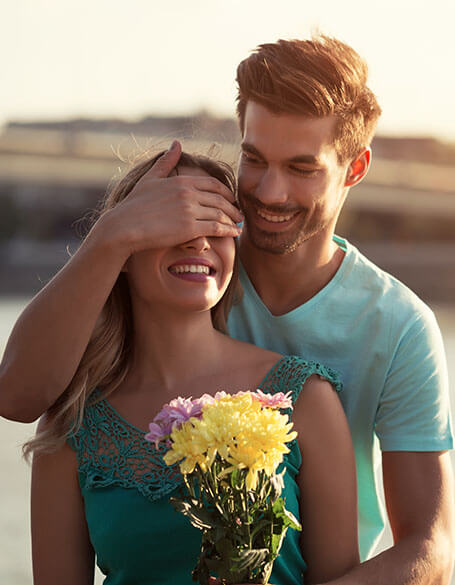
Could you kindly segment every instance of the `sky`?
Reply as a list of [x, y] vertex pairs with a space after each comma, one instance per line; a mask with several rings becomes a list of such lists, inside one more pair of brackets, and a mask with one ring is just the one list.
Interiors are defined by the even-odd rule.
[[391, 135], [424, 135], [455, 141], [454, 97], [455, 93], [455, 44], [453, 31], [455, 4], [454, 0], [312, 0], [58, 0], [0, 0], [2, 27], [0, 38], [0, 126], [9, 120], [56, 119], [82, 116], [105, 117], [117, 116], [134, 119], [150, 114], [180, 114], [205, 109], [217, 115], [234, 115], [236, 65], [259, 44], [283, 38], [307, 38], [314, 29], [341, 39], [354, 47], [369, 62], [370, 84], [384, 110], [378, 132]]

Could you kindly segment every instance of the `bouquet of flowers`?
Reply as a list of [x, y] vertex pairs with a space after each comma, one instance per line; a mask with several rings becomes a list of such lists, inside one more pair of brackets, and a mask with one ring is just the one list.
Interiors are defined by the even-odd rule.
[[288, 527], [301, 531], [299, 521], [286, 509], [281, 493], [283, 486], [283, 474], [276, 474], [276, 470], [288, 448], [285, 444], [297, 437], [287, 415], [280, 413], [280, 409], [293, 407], [289, 394], [266, 394], [259, 390], [237, 393], [233, 395], [220, 392], [213, 397], [207, 394], [196, 400], [178, 398], [165, 405], [149, 426], [150, 431], [145, 437], [157, 446], [159, 441], [166, 441], [169, 448], [163, 458], [168, 466], [179, 462], [187, 494], [180, 498], [171, 498], [174, 507], [187, 516], [193, 525], [202, 531], [201, 552], [193, 573], [193, 579], [203, 585], [208, 584], [210, 575], [215, 573], [225, 585], [237, 583], [267, 583]]

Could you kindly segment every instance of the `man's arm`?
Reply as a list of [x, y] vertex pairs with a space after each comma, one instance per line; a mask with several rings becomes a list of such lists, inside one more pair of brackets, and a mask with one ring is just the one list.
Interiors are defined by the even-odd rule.
[[177, 142], [137, 184], [124, 201], [102, 216], [71, 260], [31, 302], [17, 321], [7, 345], [0, 368], [0, 415], [13, 420], [31, 422], [39, 417], [61, 395], [72, 379], [88, 343], [103, 306], [124, 264], [130, 255], [142, 249], [175, 245], [202, 235], [235, 237], [239, 232], [234, 222], [241, 220], [241, 214], [234, 206], [234, 195], [222, 183], [211, 177], [167, 177], [179, 160], [181, 148]]
[[448, 585], [452, 574], [455, 550], [454, 519], [454, 485], [449, 453], [431, 452], [383, 452], [383, 472], [386, 503], [394, 539], [394, 545], [377, 556], [363, 563], [342, 577], [327, 583], [329, 585]]
[[[384, 491], [394, 542], [392, 547], [364, 563], [329, 585], [449, 585], [455, 547], [454, 528], [454, 494], [453, 477], [448, 450], [452, 445], [449, 417], [448, 379], [442, 338], [433, 313], [421, 305], [418, 312], [406, 319], [402, 326], [396, 328], [400, 335], [389, 370], [376, 417], [376, 433], [380, 441], [382, 452]], [[398, 305], [397, 311], [403, 308]]]

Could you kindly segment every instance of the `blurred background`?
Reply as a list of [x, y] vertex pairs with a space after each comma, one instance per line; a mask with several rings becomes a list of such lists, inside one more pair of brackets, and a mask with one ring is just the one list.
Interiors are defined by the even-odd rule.
[[[373, 146], [373, 166], [365, 181], [351, 191], [336, 231], [359, 247], [368, 257], [411, 287], [435, 310], [443, 333], [450, 369], [452, 406], [455, 402], [453, 381], [455, 374], [455, 117], [453, 111], [455, 46], [452, 31], [455, 13], [452, 1], [384, 0], [380, 7], [355, 0], [322, 0], [310, 4], [297, 0], [271, 2], [256, 0], [175, 0], [166, 5], [148, 0], [80, 0], [76, 4], [59, 0], [20, 0], [2, 5], [0, 131], [0, 356], [13, 324], [30, 298], [40, 290], [78, 247], [82, 228], [78, 220], [94, 209], [112, 178], [120, 174], [130, 159], [146, 148], [165, 149], [176, 136], [187, 150], [207, 153], [214, 143], [221, 158], [235, 164], [240, 138], [234, 116], [236, 66], [256, 45], [281, 39], [305, 37], [317, 29], [351, 44], [370, 64], [370, 83], [384, 111]], [[34, 426], [0, 420], [1, 511], [0, 582], [14, 585], [32, 583], [29, 534], [29, 470], [20, 457], [19, 445], [33, 433]], [[387, 533], [380, 547], [388, 546], [391, 537]]]

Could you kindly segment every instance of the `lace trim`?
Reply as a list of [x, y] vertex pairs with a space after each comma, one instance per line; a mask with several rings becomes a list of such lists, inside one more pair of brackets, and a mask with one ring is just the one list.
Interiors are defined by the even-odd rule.
[[157, 499], [172, 492], [182, 481], [177, 465], [167, 466], [162, 459], [167, 447], [160, 445], [158, 449], [144, 439], [144, 433], [121, 418], [106, 400], [102, 400], [86, 408], [83, 423], [77, 434], [69, 438], [69, 443], [76, 452], [78, 461], [78, 471], [82, 475], [85, 488], [101, 488], [111, 486], [134, 488], [151, 500]]
[[[101, 400], [86, 407], [83, 423], [79, 431], [68, 439], [69, 444], [76, 452], [78, 460], [78, 471], [83, 478], [84, 488], [101, 488], [111, 486], [136, 489], [150, 500], [155, 500], [172, 492], [183, 482], [177, 465], [167, 467], [162, 458], [167, 449], [163, 444], [157, 449], [146, 440], [142, 431], [122, 418], [106, 400]], [[285, 356], [269, 371], [260, 386], [263, 391], [271, 393], [291, 391], [293, 403], [295, 403], [304, 383], [311, 375], [316, 374], [329, 381], [337, 391], [342, 391], [342, 384], [337, 373], [331, 369], [319, 363], [306, 361], [296, 356]]]
[[330, 382], [337, 392], [342, 391], [343, 385], [337, 372], [332, 369], [317, 362], [310, 361], [306, 361], [297, 356], [284, 356], [269, 372], [263, 381], [261, 389], [265, 392], [275, 393], [280, 391], [285, 393], [291, 391], [293, 404], [297, 400], [303, 385], [310, 376], [315, 374]]

